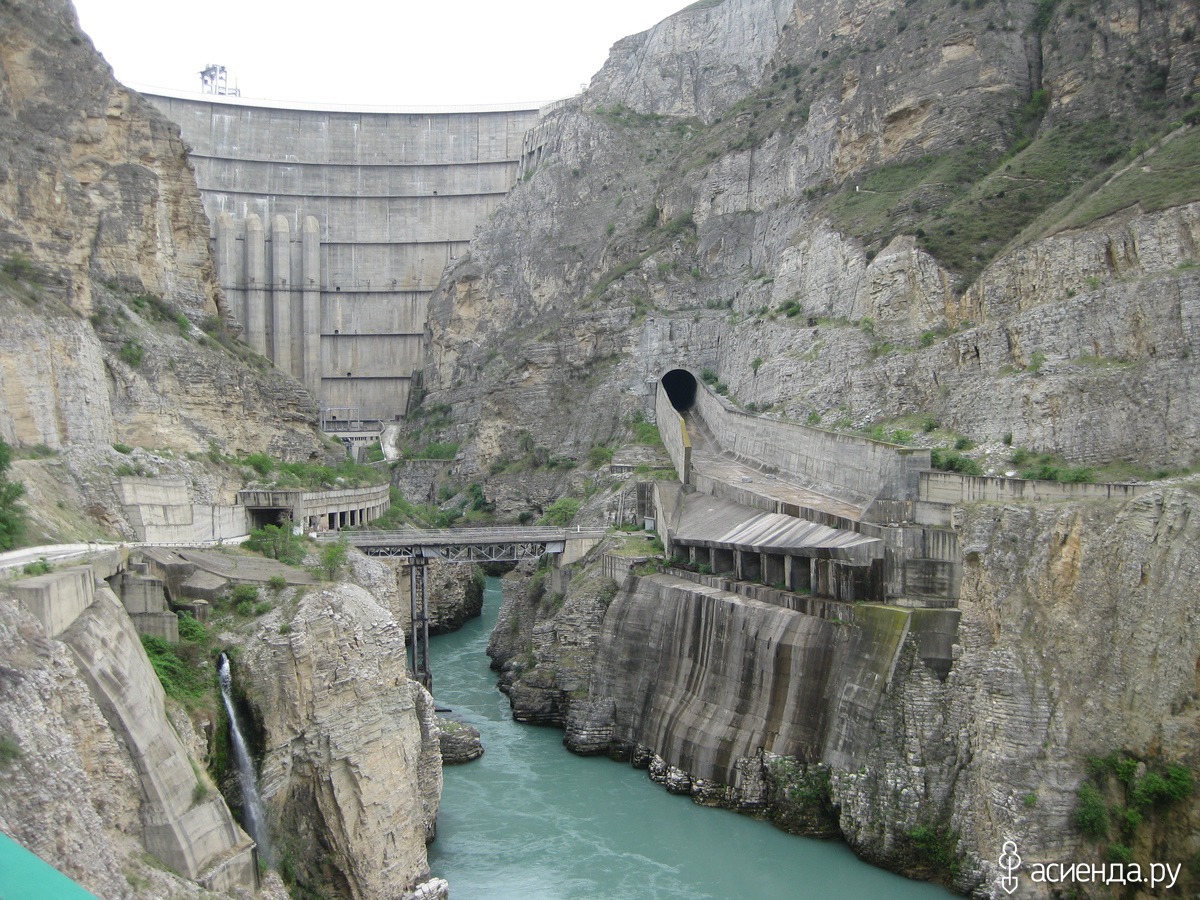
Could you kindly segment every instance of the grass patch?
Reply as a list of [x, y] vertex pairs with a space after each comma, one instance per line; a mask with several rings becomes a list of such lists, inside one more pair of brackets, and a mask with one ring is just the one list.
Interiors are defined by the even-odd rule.
[[167, 696], [190, 709], [212, 706], [215, 695], [215, 669], [210, 663], [212, 637], [208, 628], [188, 614], [180, 614], [179, 619], [179, 644], [172, 644], [156, 636], [142, 635], [141, 640]]
[[[988, 153], [983, 147], [969, 146], [938, 156], [924, 156], [914, 161], [883, 167], [844, 187], [827, 202], [831, 217], [844, 229], [862, 238], [869, 251], [877, 252], [899, 233], [915, 234], [921, 247], [969, 283], [1004, 247], [1048, 209], [1124, 157], [1135, 137], [1136, 127], [1132, 122], [1103, 119], [1081, 124], [1066, 124], [1030, 137], [1031, 125], [1041, 117], [1028, 103], [1014, 112], [1016, 140], [1009, 154]], [[1163, 201], [1196, 193], [1183, 188], [1168, 190], [1165, 177], [1159, 178]], [[1169, 165], [1176, 178], [1189, 159], [1182, 146]], [[1103, 214], [1099, 208], [1071, 224], [1082, 224]]]
[[1180, 134], [1171, 136], [1160, 144], [1154, 153], [1146, 157], [1143, 164], [1133, 165], [1098, 187], [1055, 224], [1056, 229], [1078, 228], [1118, 211], [1137, 204], [1148, 213], [1200, 200], [1200, 179], [1195, 176], [1200, 167], [1200, 131], [1193, 127]]

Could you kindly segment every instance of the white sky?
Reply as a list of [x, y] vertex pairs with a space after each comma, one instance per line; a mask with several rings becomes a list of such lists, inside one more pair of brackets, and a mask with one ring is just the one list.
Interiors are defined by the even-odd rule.
[[576, 94], [602, 66], [611, 45], [622, 37], [643, 31], [687, 5], [691, 0], [609, 0], [579, 3], [572, 0], [425, 0], [327, 0], [321, 4], [306, 0], [212, 0], [183, 3], [173, 0], [74, 0], [83, 28], [123, 82], [134, 87], [199, 92], [199, 72], [209, 63], [224, 65], [244, 97], [324, 103], [380, 105], [456, 105], [546, 101]]

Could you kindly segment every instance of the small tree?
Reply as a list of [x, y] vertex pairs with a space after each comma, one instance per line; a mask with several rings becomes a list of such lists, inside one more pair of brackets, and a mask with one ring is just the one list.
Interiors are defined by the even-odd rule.
[[335, 580], [341, 572], [346, 563], [348, 544], [344, 536], [336, 542], [325, 546], [320, 553], [320, 568], [323, 575], [327, 580]]
[[0, 439], [0, 551], [13, 549], [24, 535], [26, 523], [24, 509], [18, 504], [25, 492], [23, 483], [8, 480], [7, 473], [11, 465], [12, 451], [8, 444]]
[[274, 525], [267, 525], [253, 531], [245, 543], [245, 548], [290, 565], [300, 565], [304, 560], [305, 553], [303, 541], [292, 533], [289, 527]]

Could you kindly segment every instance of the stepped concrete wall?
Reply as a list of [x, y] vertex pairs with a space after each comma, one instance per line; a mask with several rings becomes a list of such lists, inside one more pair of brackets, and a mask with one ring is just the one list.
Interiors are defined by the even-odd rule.
[[219, 282], [249, 344], [304, 382], [329, 417], [388, 421], [405, 413], [414, 372], [422, 369], [422, 344], [428, 299], [447, 263], [465, 251], [477, 225], [487, 219], [516, 180], [526, 132], [538, 122], [538, 109], [480, 108], [419, 111], [381, 108], [311, 109], [287, 105], [263, 106], [235, 97], [149, 95], [150, 101], [182, 130], [212, 228]]
[[919, 473], [930, 468], [930, 450], [907, 448], [794, 423], [777, 421], [741, 412], [710, 391], [704, 384], [697, 384], [696, 408], [708, 428], [724, 450], [838, 495], [871, 501], [876, 498], [917, 499]]

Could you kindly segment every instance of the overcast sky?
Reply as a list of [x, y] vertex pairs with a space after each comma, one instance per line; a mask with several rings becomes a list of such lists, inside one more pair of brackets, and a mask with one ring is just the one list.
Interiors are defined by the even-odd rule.
[[83, 28], [123, 82], [131, 86], [197, 92], [200, 88], [199, 71], [210, 63], [224, 65], [244, 97], [325, 103], [380, 105], [451, 105], [546, 101], [575, 94], [603, 64], [610, 46], [621, 37], [643, 31], [687, 5], [690, 0], [608, 0], [602, 3], [578, 3], [567, 0], [432, 0], [344, 0], [317, 4], [307, 0], [209, 0], [186, 3], [167, 0], [74, 0]]

